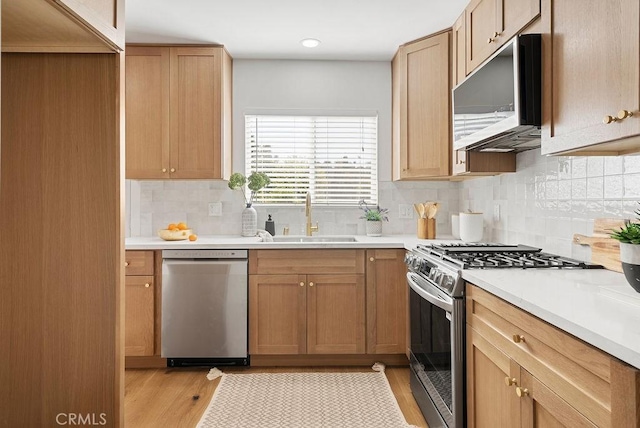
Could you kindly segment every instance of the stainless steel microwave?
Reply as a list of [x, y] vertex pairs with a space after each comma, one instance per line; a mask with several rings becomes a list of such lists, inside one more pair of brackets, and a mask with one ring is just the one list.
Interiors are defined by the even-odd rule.
[[514, 37], [484, 62], [462, 82], [452, 90], [453, 126], [453, 146], [455, 150], [489, 151], [496, 152], [518, 152], [540, 147], [541, 107], [541, 73], [541, 34], [528, 34]]

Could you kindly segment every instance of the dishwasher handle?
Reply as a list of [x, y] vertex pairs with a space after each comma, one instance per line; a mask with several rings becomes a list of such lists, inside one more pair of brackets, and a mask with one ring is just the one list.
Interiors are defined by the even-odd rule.
[[177, 249], [175, 250], [162, 250], [162, 259], [188, 259], [192, 260], [207, 259], [248, 259], [248, 250], [218, 249]]

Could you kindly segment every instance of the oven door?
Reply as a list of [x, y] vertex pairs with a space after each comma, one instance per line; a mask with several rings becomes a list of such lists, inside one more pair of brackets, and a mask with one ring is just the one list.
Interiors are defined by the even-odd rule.
[[414, 272], [409, 272], [406, 277], [410, 290], [411, 367], [412, 371], [412, 391], [430, 427], [462, 427], [464, 423], [464, 405], [463, 401], [464, 371], [464, 318], [463, 299], [453, 299], [427, 280]]

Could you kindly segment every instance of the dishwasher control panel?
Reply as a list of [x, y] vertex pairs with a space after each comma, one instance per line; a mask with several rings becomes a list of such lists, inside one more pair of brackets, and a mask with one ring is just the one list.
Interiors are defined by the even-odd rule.
[[195, 249], [191, 250], [179, 249], [174, 250], [162, 250], [162, 259], [248, 259], [248, 251], [246, 250], [209, 249]]

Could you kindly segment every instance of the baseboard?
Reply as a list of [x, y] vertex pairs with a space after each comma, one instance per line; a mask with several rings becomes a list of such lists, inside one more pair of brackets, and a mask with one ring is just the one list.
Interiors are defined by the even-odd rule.
[[125, 369], [152, 368], [167, 368], [167, 359], [159, 356], [125, 356]]
[[405, 354], [360, 354], [356, 355], [251, 355], [251, 367], [288, 366], [298, 367], [307, 366], [368, 366], [378, 362], [391, 366], [408, 366], [409, 362]]

